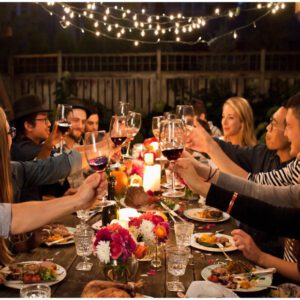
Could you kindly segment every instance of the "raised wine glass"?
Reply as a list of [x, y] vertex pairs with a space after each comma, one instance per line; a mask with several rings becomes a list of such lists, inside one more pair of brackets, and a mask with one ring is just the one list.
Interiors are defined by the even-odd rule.
[[178, 117], [178, 118], [182, 119], [185, 125], [187, 130], [191, 130], [193, 128], [194, 124], [194, 115], [195, 115], [193, 106], [191, 105], [177, 105], [176, 108], [176, 113]]
[[127, 116], [127, 115], [129, 111], [129, 103], [124, 101], [119, 101], [117, 105], [116, 114], [119, 116]]
[[163, 116], [156, 116], [152, 118], [152, 132], [154, 136], [157, 140], [159, 140], [159, 136], [160, 128], [161, 121], [165, 120]]
[[123, 145], [127, 138], [127, 117], [125, 116], [119, 116], [113, 115], [110, 122], [110, 137], [112, 141], [116, 147], [119, 146]]
[[[70, 119], [71, 118], [73, 113], [72, 106], [70, 105], [62, 104], [58, 104], [57, 109], [56, 117], [56, 121], [58, 126], [58, 129], [62, 134], [63, 135], [68, 131], [71, 126]], [[64, 152], [63, 151], [63, 137], [60, 142], [60, 153]]]
[[[159, 138], [161, 150], [164, 156], [171, 162], [175, 162], [181, 155], [183, 151], [185, 142], [185, 128], [182, 120], [178, 119], [169, 119], [161, 122], [160, 131], [160, 140]], [[184, 192], [175, 190], [175, 175], [172, 170], [172, 189], [167, 191], [168, 192], [163, 193], [163, 196], [168, 197], [182, 197], [186, 194]]]
[[141, 113], [133, 112], [134, 111], [129, 111], [127, 115], [127, 138], [129, 139], [126, 152], [125, 157], [130, 157], [129, 155], [129, 151], [131, 142], [139, 131], [141, 127], [142, 121], [142, 117]]
[[[107, 166], [109, 162], [110, 154], [110, 143], [109, 138], [105, 131], [101, 130], [102, 131], [87, 132], [85, 135], [85, 153], [89, 166], [96, 172], [101, 173], [105, 171]], [[99, 206], [103, 207], [111, 205], [115, 201], [106, 200], [103, 196], [99, 202]]]

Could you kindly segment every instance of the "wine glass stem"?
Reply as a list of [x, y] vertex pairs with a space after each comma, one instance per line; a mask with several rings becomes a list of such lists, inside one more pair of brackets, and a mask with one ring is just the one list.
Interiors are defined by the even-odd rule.
[[173, 281], [175, 282], [179, 282], [179, 277], [174, 275], [173, 276]]
[[128, 143], [127, 148], [126, 155], [128, 158], [129, 154], [129, 150], [130, 150], [131, 139]]
[[88, 260], [87, 256], [85, 254], [83, 257], [83, 263], [84, 267], [86, 267]]
[[175, 192], [175, 174], [173, 170], [172, 171], [172, 191]]
[[63, 138], [61, 138], [60, 143], [60, 154], [64, 153], [63, 152]]

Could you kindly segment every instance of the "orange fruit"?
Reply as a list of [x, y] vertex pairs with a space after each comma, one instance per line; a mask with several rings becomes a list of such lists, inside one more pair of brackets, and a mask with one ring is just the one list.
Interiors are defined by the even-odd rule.
[[141, 259], [145, 257], [147, 251], [147, 247], [145, 245], [139, 244], [138, 244], [136, 248], [134, 253], [136, 257], [136, 258]]
[[116, 196], [122, 196], [125, 194], [126, 190], [127, 187], [129, 183], [128, 178], [126, 173], [122, 171], [115, 170], [111, 172], [111, 176], [114, 176], [116, 179], [116, 183], [115, 190]]

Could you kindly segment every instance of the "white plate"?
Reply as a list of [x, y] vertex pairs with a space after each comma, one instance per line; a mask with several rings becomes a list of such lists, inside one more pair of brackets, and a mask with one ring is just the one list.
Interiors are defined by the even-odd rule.
[[[260, 276], [262, 277], [258, 277], [256, 286], [252, 287], [248, 289], [239, 288], [235, 289], [230, 289], [230, 290], [238, 292], [255, 292], [260, 291], [266, 289], [270, 286], [272, 285], [272, 278], [273, 278], [272, 274], [268, 274], [264, 275]], [[222, 264], [215, 264], [205, 267], [201, 272], [201, 276], [202, 276], [204, 280], [208, 281], [208, 278], [211, 274], [211, 270], [217, 267], [221, 267], [224, 265]], [[257, 269], [261, 269], [263, 268], [257, 267], [255, 268]], [[220, 284], [221, 286], [221, 282], [216, 284]]]
[[[53, 242], [45, 242], [45, 246], [46, 245], [50, 247], [51, 246], [62, 245], [66, 245], [73, 244], [74, 242], [74, 238], [71, 239], [66, 241], [64, 241], [52, 244], [51, 243]], [[69, 233], [73, 235], [76, 229], [77, 228], [71, 227], [66, 227], [66, 229], [67, 229]]]
[[197, 208], [189, 209], [184, 211], [184, 215], [188, 218], [196, 221], [207, 222], [212, 222], [216, 223], [223, 222], [229, 219], [230, 217], [230, 215], [224, 212], [222, 212], [223, 216], [221, 218], [217, 219], [205, 218], [201, 218], [197, 216], [197, 213], [201, 212], [208, 208], [209, 207], [206, 207], [202, 208]]
[[[53, 281], [46, 282], [46, 281], [41, 282], [41, 284], [45, 284], [49, 286], [56, 284], [61, 281], [66, 277], [66, 269], [61, 266], [56, 264], [57, 268], [56, 273], [57, 271], [58, 277], [57, 275], [57, 280]], [[26, 284], [21, 281], [17, 280], [8, 280], [4, 282], [4, 285], [10, 288], [19, 289], [20, 289], [24, 286], [27, 286], [35, 284], [36, 283], [30, 284]], [[17, 264], [37, 263], [41, 263], [41, 261], [25, 261], [27, 262], [21, 262]], [[1, 270], [9, 272], [9, 267], [6, 267]]]
[[[168, 212], [161, 207], [161, 210], [151, 209], [145, 209], [142, 207], [143, 208], [138, 208], [137, 211], [146, 212], [157, 211], [166, 213]], [[125, 198], [123, 198], [120, 200], [120, 204], [124, 207], [130, 208], [130, 206], [128, 206], [125, 202]], [[180, 207], [180, 205], [179, 204], [175, 204], [175, 206], [173, 210], [173, 211], [177, 211]]]
[[[192, 235], [191, 247], [192, 246], [198, 249], [213, 252], [222, 252], [222, 250], [218, 247], [211, 247], [205, 246], [196, 242], [196, 237], [201, 237], [204, 233], [207, 234], [213, 234], [210, 232], [204, 232], [202, 233], [196, 233]], [[223, 250], [226, 252], [234, 251], [238, 249], [237, 248], [234, 243], [233, 238], [233, 237], [228, 235], [222, 234], [216, 234], [217, 237], [224, 237], [228, 238], [229, 242], [232, 245], [228, 247], [224, 247]]]
[[95, 230], [100, 230], [102, 226], [102, 220], [100, 220], [98, 221], [93, 224], [92, 225], [91, 227]]

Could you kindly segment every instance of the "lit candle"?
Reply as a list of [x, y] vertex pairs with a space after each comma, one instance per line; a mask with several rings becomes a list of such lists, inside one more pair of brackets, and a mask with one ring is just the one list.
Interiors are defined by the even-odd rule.
[[143, 186], [143, 187], [145, 191], [146, 192], [150, 190], [153, 192], [158, 191], [160, 190], [161, 180], [161, 166], [157, 164], [151, 166], [147, 165], [144, 167]]
[[154, 154], [152, 153], [144, 153], [144, 161], [146, 165], [153, 165], [154, 163]]

